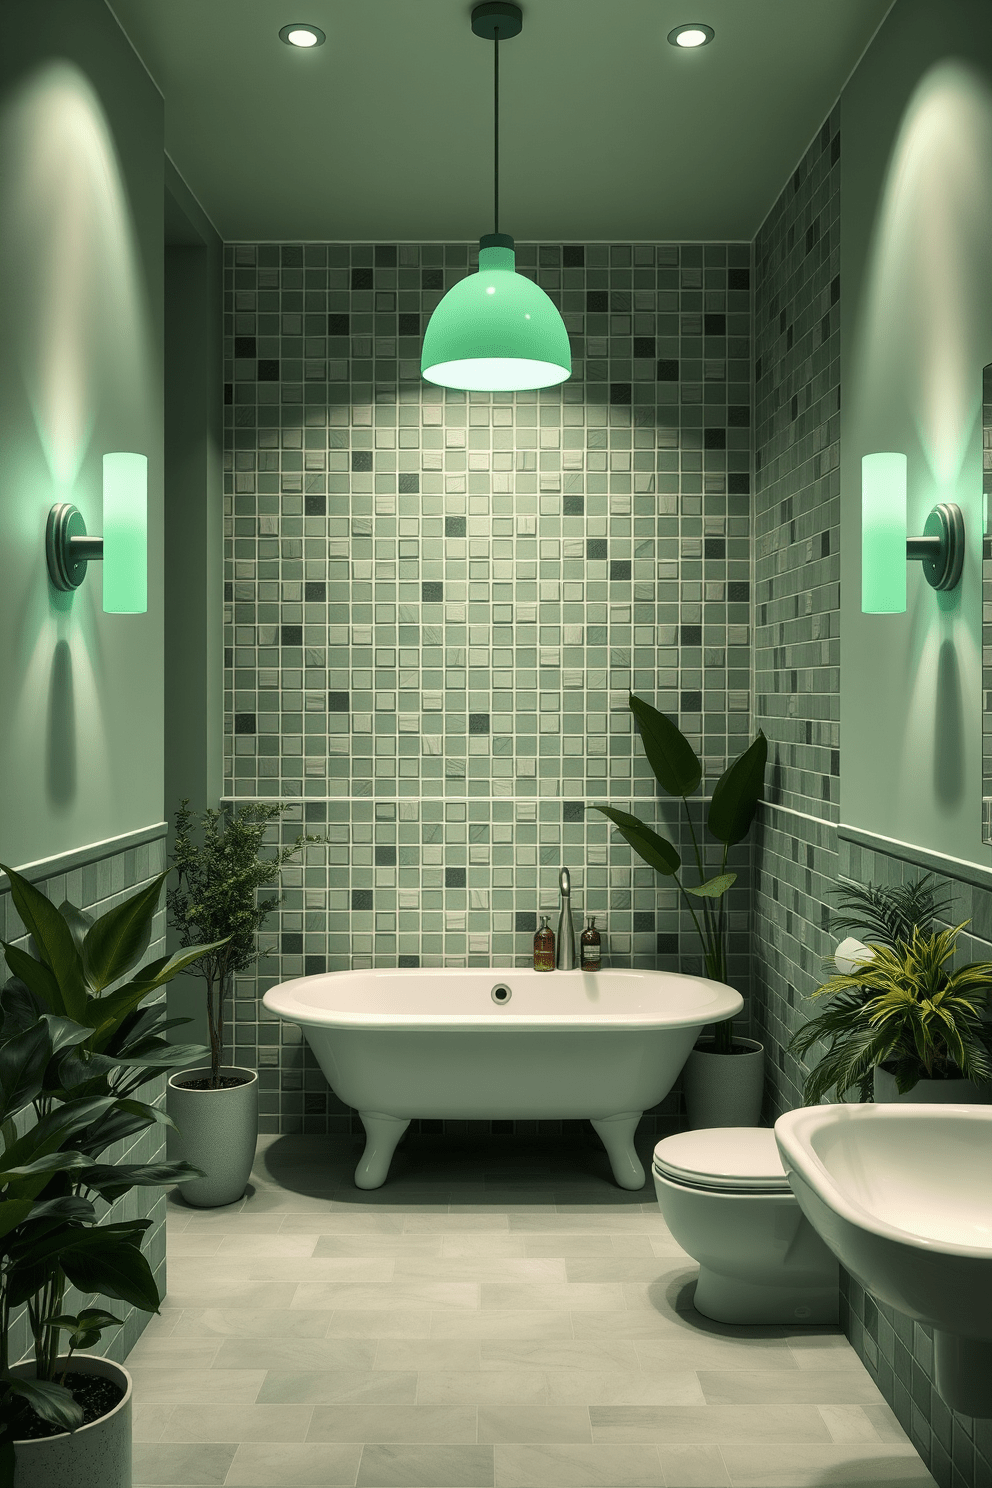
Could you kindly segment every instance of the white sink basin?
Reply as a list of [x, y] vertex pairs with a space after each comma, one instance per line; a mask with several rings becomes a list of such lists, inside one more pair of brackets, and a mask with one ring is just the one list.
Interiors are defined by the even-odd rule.
[[837, 1105], [797, 1109], [779, 1118], [774, 1127], [781, 1157], [802, 1211], [846, 1269], [875, 1297], [934, 1329], [937, 1390], [951, 1406], [970, 1415], [992, 1416], [992, 1107], [972, 1105]]

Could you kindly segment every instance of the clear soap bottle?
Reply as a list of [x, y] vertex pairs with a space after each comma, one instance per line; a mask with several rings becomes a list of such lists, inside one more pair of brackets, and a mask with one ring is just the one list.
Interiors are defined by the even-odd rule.
[[555, 942], [554, 933], [550, 926], [548, 916], [541, 915], [541, 928], [535, 933], [533, 949], [533, 963], [535, 971], [546, 972], [551, 972], [555, 970]]
[[601, 938], [599, 932], [595, 928], [595, 916], [589, 916], [587, 926], [580, 938], [581, 967], [583, 971], [594, 972], [601, 970], [602, 960]]

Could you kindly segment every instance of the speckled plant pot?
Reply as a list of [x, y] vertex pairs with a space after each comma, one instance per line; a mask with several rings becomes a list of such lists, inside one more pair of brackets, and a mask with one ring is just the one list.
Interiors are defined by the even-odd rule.
[[203, 1170], [205, 1177], [179, 1184], [180, 1193], [186, 1202], [197, 1207], [217, 1207], [235, 1202], [243, 1196], [251, 1171], [256, 1151], [258, 1122], [258, 1077], [255, 1071], [232, 1066], [220, 1068], [221, 1076], [243, 1076], [244, 1084], [216, 1090], [183, 1088], [181, 1081], [209, 1077], [209, 1069], [190, 1069], [174, 1073], [168, 1080], [168, 1111], [178, 1130], [175, 1142], [175, 1156]]
[[988, 1085], [980, 1086], [967, 1079], [940, 1080], [922, 1079], [908, 1092], [900, 1094], [894, 1075], [879, 1066], [873, 1071], [873, 1095], [876, 1103], [979, 1104], [992, 1104], [992, 1089]]
[[[126, 1393], [110, 1413], [73, 1432], [36, 1440], [16, 1441], [13, 1488], [132, 1488], [132, 1429], [131, 1420], [132, 1380], [127, 1370], [117, 1363], [94, 1355], [73, 1354], [70, 1367], [73, 1372], [96, 1374], [114, 1380]], [[34, 1378], [36, 1366], [34, 1360], [13, 1366], [11, 1373], [17, 1377]]]
[[717, 1127], [752, 1127], [760, 1124], [764, 1082], [764, 1048], [758, 1041], [738, 1037], [734, 1039], [734, 1048], [745, 1051], [728, 1055], [714, 1052], [711, 1040], [703, 1041], [691, 1051], [683, 1071], [682, 1081], [689, 1123], [693, 1129]]

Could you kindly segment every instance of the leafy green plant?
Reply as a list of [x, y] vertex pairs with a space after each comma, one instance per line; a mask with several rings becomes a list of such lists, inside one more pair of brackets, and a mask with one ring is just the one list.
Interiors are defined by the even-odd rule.
[[[702, 781], [702, 763], [676, 724], [643, 700], [631, 694], [629, 703], [649, 765], [663, 792], [682, 801], [693, 847], [698, 883], [686, 884], [680, 874], [683, 860], [676, 846], [631, 814], [601, 804], [594, 807], [608, 817], [635, 852], [661, 876], [673, 878], [690, 913], [700, 942], [707, 976], [725, 983], [727, 971], [727, 915], [724, 897], [738, 875], [727, 871], [729, 849], [747, 836], [762, 792], [768, 744], [761, 730], [750, 746], [724, 771], [713, 790], [706, 820], [710, 834], [720, 845], [715, 874], [707, 859], [705, 844], [700, 845], [688, 802]], [[715, 1052], [733, 1053], [732, 1024], [726, 1022], [715, 1024]]]
[[259, 891], [277, 882], [281, 868], [304, 844], [324, 839], [302, 834], [291, 844], [261, 856], [267, 828], [289, 807], [267, 803], [248, 803], [235, 812], [208, 808], [196, 819], [184, 800], [175, 813], [176, 835], [173, 860], [179, 884], [166, 895], [171, 923], [184, 947], [199, 939], [214, 942], [217, 948], [200, 955], [191, 971], [206, 982], [211, 1071], [209, 1088], [219, 1088], [225, 1036], [225, 1011], [236, 974], [249, 968], [258, 959], [257, 932], [279, 901], [278, 894], [259, 900]]
[[[70, 1331], [70, 1351], [97, 1343], [104, 1329], [119, 1322], [113, 1314], [89, 1307], [73, 1317], [62, 1310], [67, 1286], [156, 1312], [161, 1299], [141, 1245], [149, 1220], [102, 1221], [107, 1206], [136, 1187], [159, 1186], [199, 1174], [183, 1163], [130, 1164], [107, 1157], [107, 1150], [156, 1124], [170, 1124], [165, 1113], [136, 1094], [152, 1079], [205, 1053], [199, 1046], [170, 1044], [163, 1034], [182, 1020], [168, 1020], [163, 1002], [140, 1006], [199, 956], [218, 947], [197, 945], [137, 968], [150, 944], [152, 924], [166, 873], [96, 920], [66, 901], [58, 908], [15, 870], [0, 865], [9, 878], [14, 905], [38, 953], [2, 942], [11, 977], [0, 994], [0, 1472], [11, 1475], [17, 1422], [24, 1402], [58, 1430], [72, 1430], [82, 1423], [82, 1410], [69, 1390], [56, 1380], [59, 1332]], [[9, 1373], [12, 1311], [25, 1304], [34, 1342], [36, 1378], [17, 1380]]]
[[831, 1005], [795, 1034], [789, 1047], [802, 1057], [820, 1040], [829, 1046], [805, 1082], [804, 1099], [807, 1104], [817, 1104], [833, 1090], [837, 1100], [857, 1088], [862, 1100], [869, 1098], [874, 1069], [881, 1065], [894, 1075], [901, 1094], [910, 1091], [920, 1079], [969, 1079], [982, 1083], [992, 1078], [992, 1032], [983, 1020], [992, 990], [992, 962], [977, 962], [949, 969], [964, 924], [941, 931], [925, 931], [913, 923], [909, 937], [890, 945], [874, 943], [871, 957], [853, 974], [835, 974], [811, 995], [831, 999]]
[[903, 884], [891, 886], [869, 884], [865, 886], [842, 878], [834, 891], [838, 909], [830, 916], [833, 930], [857, 932], [873, 943], [894, 946], [911, 940], [914, 928], [923, 933], [929, 932], [938, 917], [946, 918], [952, 903], [950, 896], [941, 889], [934, 874], [927, 874]]

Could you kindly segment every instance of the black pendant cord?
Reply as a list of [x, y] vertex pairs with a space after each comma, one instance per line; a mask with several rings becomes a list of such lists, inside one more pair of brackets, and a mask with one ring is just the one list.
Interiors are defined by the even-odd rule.
[[494, 32], [494, 233], [498, 235], [499, 231], [499, 30], [497, 26]]

